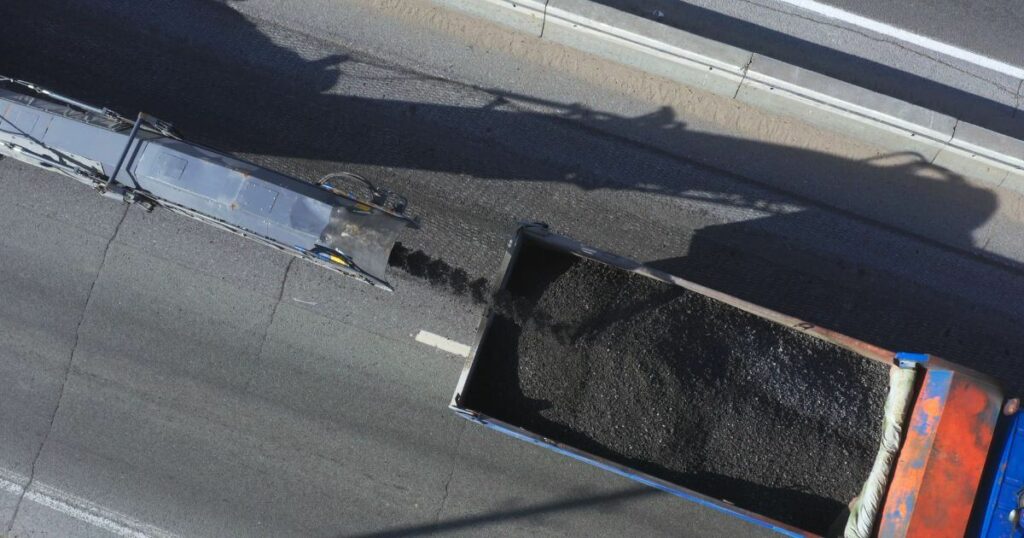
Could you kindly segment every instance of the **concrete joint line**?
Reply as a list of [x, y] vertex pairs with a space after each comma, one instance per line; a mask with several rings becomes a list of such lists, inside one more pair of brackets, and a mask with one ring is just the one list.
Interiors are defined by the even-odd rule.
[[248, 393], [252, 382], [256, 374], [256, 368], [261, 363], [264, 348], [269, 336], [269, 332], [274, 323], [277, 313], [282, 301], [287, 279], [294, 263], [297, 258], [291, 257], [283, 274], [274, 304], [267, 324], [263, 332], [257, 351], [256, 358], [244, 385], [241, 393]]
[[940, 145], [945, 145], [952, 139], [952, 135], [925, 129], [921, 126], [905, 122], [895, 117], [831, 97], [826, 94], [808, 90], [799, 86], [753, 73], [748, 75], [744, 83], [747, 88], [757, 86], [768, 91], [783, 94], [792, 100], [809, 104], [819, 109], [825, 109], [852, 119], [901, 133], [910, 133], [911, 137], [931, 141]]
[[1003, 187], [1003, 186], [1009, 178], [1011, 173], [1010, 171], [1007, 171], [1003, 178], [999, 181], [998, 186], [999, 187]]
[[434, 520], [434, 525], [438, 524], [450, 494], [450, 485], [453, 478], [456, 466], [453, 464], [445, 481], [443, 491], [443, 496], [435, 513]]
[[688, 66], [726, 73], [741, 79], [745, 70], [729, 65], [697, 52], [681, 48], [647, 36], [626, 30], [595, 20], [568, 12], [555, 7], [554, 10], [546, 10], [546, 20], [557, 25], [644, 53]]
[[1021, 79], [1018, 84], [1015, 96], [1015, 100], [1016, 104], [1015, 108], [1011, 116], [1012, 117], [1016, 118], [1018, 114], [1021, 110], [1022, 98], [1022, 89], [1024, 89], [1024, 79]]
[[450, 487], [458, 463], [457, 452], [461, 444], [462, 437], [468, 423], [464, 423], [459, 425], [459, 430], [455, 437], [452, 449], [452, 462], [450, 470], [443, 487], [443, 495], [434, 517], [434, 525], [440, 524], [440, 519], [450, 494]]
[[937, 150], [930, 160], [930, 164], [934, 164], [939, 155], [944, 150], [951, 147], [956, 135], [956, 130], [960, 123], [960, 119], [957, 119], [953, 126], [952, 131], [948, 139], [942, 147]]
[[65, 365], [56, 403], [50, 416], [47, 430], [33, 458], [27, 482], [18, 496], [12, 516], [6, 527], [6, 534], [11, 533], [27, 493], [32, 488], [35, 478], [38, 461], [52, 432], [57, 415], [61, 406], [81, 335], [81, 328], [84, 323], [89, 306], [92, 300], [95, 286], [101, 275], [106, 264], [110, 248], [127, 216], [131, 206], [126, 206], [114, 230], [104, 248], [101, 258], [101, 262], [87, 292], [86, 301], [76, 325], [74, 337], [68, 359]]
[[[947, 145], [943, 148], [972, 160], [988, 166], [995, 164], [1000, 170], [1005, 171], [1009, 174], [1024, 175], [1024, 141], [994, 134], [968, 123], [957, 121], [956, 126], [958, 131], [966, 131], [963, 137], [955, 133]], [[1019, 192], [1024, 192], [1024, 185], [1019, 181], [1014, 183], [1012, 189]], [[995, 138], [992, 146], [985, 137]], [[989, 176], [988, 181], [996, 181]]]
[[542, 39], [544, 38], [544, 32], [546, 27], [547, 21], [547, 11], [550, 0], [545, 0], [541, 20], [541, 26], [540, 33], [538, 37]]
[[749, 59], [743, 67], [742, 72], [742, 77], [732, 97], [734, 100], [738, 97], [740, 90], [743, 86], [747, 79], [748, 72], [750, 67], [753, 62], [755, 54], [751, 53]]

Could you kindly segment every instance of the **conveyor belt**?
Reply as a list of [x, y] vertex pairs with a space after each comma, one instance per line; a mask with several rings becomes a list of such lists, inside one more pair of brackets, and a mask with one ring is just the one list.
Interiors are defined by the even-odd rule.
[[108, 110], [86, 105], [29, 84], [0, 77], [0, 82], [27, 89], [29, 93], [0, 88], [0, 154], [65, 175], [92, 186], [108, 197], [140, 204], [151, 210], [158, 205], [278, 248], [383, 289], [392, 290], [385, 278], [388, 257], [401, 228], [416, 223], [404, 215], [404, 203], [388, 204], [388, 192], [371, 188], [371, 199], [360, 199], [328, 185], [322, 187], [269, 170], [220, 152], [180, 139], [169, 125], [141, 113], [134, 123]]

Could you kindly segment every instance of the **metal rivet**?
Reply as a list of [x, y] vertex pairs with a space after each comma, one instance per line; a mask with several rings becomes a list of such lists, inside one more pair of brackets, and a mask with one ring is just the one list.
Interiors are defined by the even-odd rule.
[[1019, 411], [1020, 407], [1020, 398], [1011, 398], [1004, 403], [1003, 410], [1004, 415], [1014, 415]]

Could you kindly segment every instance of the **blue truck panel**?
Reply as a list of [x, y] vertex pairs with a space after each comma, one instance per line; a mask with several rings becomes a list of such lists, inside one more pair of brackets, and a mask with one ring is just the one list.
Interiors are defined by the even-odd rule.
[[1018, 412], [1006, 418], [1008, 422], [994, 454], [998, 456], [998, 460], [991, 463], [997, 467], [988, 496], [988, 501], [983, 523], [979, 534], [979, 538], [1024, 538], [1024, 528], [1020, 516], [1021, 507], [1024, 502], [1024, 413]]

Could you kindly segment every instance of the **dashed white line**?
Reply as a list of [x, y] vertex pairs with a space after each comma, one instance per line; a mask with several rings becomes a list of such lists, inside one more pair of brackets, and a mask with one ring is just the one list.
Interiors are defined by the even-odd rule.
[[127, 516], [104, 508], [87, 500], [43, 484], [33, 483], [27, 492], [21, 484], [28, 482], [28, 478], [0, 468], [0, 490], [19, 496], [24, 493], [23, 500], [43, 506], [111, 533], [126, 538], [175, 538], [173, 534], [153, 526], [135, 520]]
[[458, 342], [430, 332], [421, 329], [415, 336], [415, 340], [421, 343], [432, 346], [452, 354], [464, 357], [468, 357], [470, 352], [470, 346]]
[[887, 24], [812, 0], [779, 0], [780, 2], [835, 19], [932, 50], [1015, 78], [1024, 79], [1024, 69], [983, 55]]

